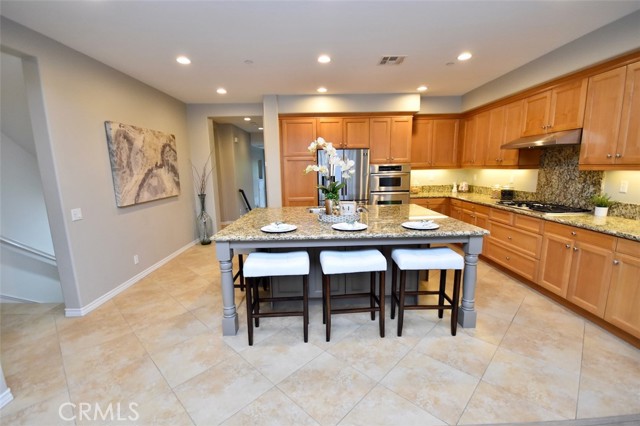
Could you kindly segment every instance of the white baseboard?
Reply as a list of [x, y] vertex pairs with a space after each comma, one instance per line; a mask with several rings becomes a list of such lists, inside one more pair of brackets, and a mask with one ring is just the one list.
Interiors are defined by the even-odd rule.
[[8, 388], [1, 394], [0, 395], [0, 409], [7, 405], [7, 404], [13, 400], [13, 396], [11, 392], [10, 388]]
[[141, 272], [115, 288], [87, 305], [80, 308], [65, 308], [65, 316], [70, 317], [81, 317], [89, 313], [130, 287], [152, 272], [156, 270], [168, 262], [196, 244], [197, 241], [193, 241]]

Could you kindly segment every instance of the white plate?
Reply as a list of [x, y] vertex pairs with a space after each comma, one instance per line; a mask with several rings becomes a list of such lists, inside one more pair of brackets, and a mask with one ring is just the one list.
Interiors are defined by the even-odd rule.
[[279, 233], [290, 232], [297, 229], [297, 225], [287, 224], [283, 223], [279, 224], [272, 223], [261, 228], [261, 231], [271, 233]]
[[418, 230], [433, 230], [439, 228], [439, 225], [431, 221], [408, 221], [410, 222], [406, 222], [402, 223], [402, 226], [409, 229]]
[[352, 223], [354, 224], [344, 223], [337, 223], [332, 225], [332, 228], [336, 230], [345, 231], [361, 231], [367, 229], [368, 227], [367, 225], [362, 223], [356, 222]]

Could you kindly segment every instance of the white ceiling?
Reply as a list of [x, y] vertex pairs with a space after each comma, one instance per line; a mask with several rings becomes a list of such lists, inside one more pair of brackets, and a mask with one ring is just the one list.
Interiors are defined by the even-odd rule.
[[[426, 96], [459, 96], [596, 29], [640, 9], [640, 1], [412, 1], [115, 1], [111, 0], [39, 1], [20, 1], [2, 0], [0, 14], [67, 45], [187, 103], [259, 103], [266, 94], [293, 95], [314, 94], [318, 86], [326, 86], [331, 94], [384, 93], [415, 93], [421, 83], [430, 86]], [[388, 66], [376, 65], [383, 55], [408, 55], [403, 64]], [[466, 63], [459, 63], [455, 57], [464, 50], [473, 51], [474, 57]], [[174, 61], [179, 54], [189, 55], [193, 64], [183, 67]], [[315, 61], [320, 53], [330, 54], [333, 60], [326, 66]], [[221, 86], [229, 91], [223, 96], [216, 94], [215, 89]]]

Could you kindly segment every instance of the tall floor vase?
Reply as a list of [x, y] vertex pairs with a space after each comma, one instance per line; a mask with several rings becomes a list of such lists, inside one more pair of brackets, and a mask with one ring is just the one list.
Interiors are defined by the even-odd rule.
[[197, 194], [200, 200], [201, 208], [200, 212], [197, 217], [197, 221], [198, 233], [201, 245], [207, 245], [212, 243], [210, 237], [213, 233], [212, 220], [210, 216], [206, 211], [205, 206], [205, 200], [206, 194]]

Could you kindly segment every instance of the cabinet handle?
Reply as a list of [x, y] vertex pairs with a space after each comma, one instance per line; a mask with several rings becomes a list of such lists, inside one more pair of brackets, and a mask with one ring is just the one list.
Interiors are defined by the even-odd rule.
[[577, 252], [579, 249], [576, 247], [574, 247], [573, 250], [575, 252]]
[[508, 256], [504, 257], [507, 259], [505, 260], [510, 260], [510, 257]]
[[576, 236], [578, 234], [574, 231], [572, 231], [571, 234], [572, 236]]
[[621, 158], [623, 156], [619, 153], [616, 153], [615, 157], [617, 158]]
[[570, 244], [566, 244], [565, 246], [568, 250], [569, 248], [570, 250], [571, 246]]
[[607, 157], [608, 158], [612, 158], [612, 155], [611, 154], [607, 154], [606, 158]]
[[512, 240], [512, 237], [510, 236], [506, 237], [509, 239], [507, 240]]
[[615, 265], [619, 265], [620, 263], [620, 261], [618, 260], [614, 260], [613, 263]]

